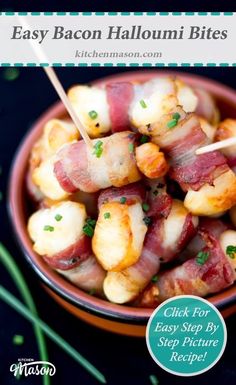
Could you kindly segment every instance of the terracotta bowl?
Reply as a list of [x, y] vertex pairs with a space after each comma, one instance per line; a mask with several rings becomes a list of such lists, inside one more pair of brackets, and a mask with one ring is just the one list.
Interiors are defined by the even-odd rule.
[[[70, 312], [89, 323], [100, 328], [130, 336], [144, 336], [146, 324], [152, 312], [152, 309], [137, 308], [126, 306], [113, 304], [89, 295], [79, 289], [52, 270], [32, 249], [32, 244], [27, 233], [26, 227], [27, 219], [27, 206], [28, 204], [25, 191], [25, 177], [28, 159], [32, 146], [41, 134], [45, 123], [50, 119], [55, 118], [59, 118], [65, 115], [65, 109], [60, 101], [47, 110], [35, 123], [24, 138], [18, 150], [12, 166], [9, 185], [9, 209], [11, 221], [21, 250], [24, 256], [43, 283], [46, 290], [54, 299]], [[201, 87], [210, 92], [215, 98], [221, 111], [223, 117], [229, 117], [236, 118], [236, 92], [225, 86], [209, 79], [190, 74], [181, 73], [170, 71], [139, 71], [123, 73], [99, 80], [93, 83], [99, 84], [103, 84], [112, 80], [119, 81], [129, 80], [146, 81], [157, 75], [162, 76], [169, 74], [178, 76], [191, 85]], [[218, 294], [209, 297], [209, 301], [213, 303], [222, 313], [225, 317], [236, 311], [236, 286], [234, 286]]]

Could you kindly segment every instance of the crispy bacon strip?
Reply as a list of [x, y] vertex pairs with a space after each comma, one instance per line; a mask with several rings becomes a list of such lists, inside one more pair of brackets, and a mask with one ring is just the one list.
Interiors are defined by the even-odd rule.
[[148, 193], [147, 196], [147, 202], [149, 206], [149, 209], [147, 213], [148, 216], [158, 218], [167, 218], [171, 210], [173, 198], [167, 193], [166, 188], [166, 184], [164, 178], [158, 178], [160, 179], [152, 180], [147, 180]]
[[139, 306], [148, 307], [156, 307], [160, 302], [177, 295], [189, 294], [204, 297], [209, 294], [218, 292], [233, 284], [236, 277], [233, 266], [225, 254], [218, 239], [220, 235], [225, 229], [225, 225], [219, 221], [215, 222], [216, 226], [214, 229], [214, 219], [211, 223], [207, 221], [200, 226], [200, 232], [205, 243], [206, 244], [201, 251], [206, 257], [206, 261], [199, 261], [199, 253], [195, 257], [188, 260], [181, 265], [160, 274], [156, 283], [151, 283], [147, 289], [143, 293], [139, 301]]
[[88, 291], [88, 292], [92, 291], [94, 295], [102, 294], [103, 288], [103, 284], [106, 274], [106, 273], [98, 263], [93, 255], [91, 255], [84, 260], [77, 266], [67, 270], [63, 270], [57, 269], [58, 272], [66, 277], [70, 281], [83, 290]]
[[133, 85], [128, 82], [117, 82], [115, 83], [113, 82], [106, 85], [106, 94], [109, 107], [109, 111], [111, 123], [112, 131], [114, 133], [128, 130], [130, 126], [128, 113], [129, 111], [129, 107], [134, 95]]
[[100, 194], [98, 200], [98, 207], [99, 209], [102, 204], [114, 201], [122, 202], [122, 198], [125, 198], [125, 201], [122, 203], [130, 204], [136, 203], [137, 202], [142, 203], [145, 199], [146, 193], [145, 188], [141, 183], [137, 182], [118, 188], [113, 187], [103, 190]]
[[69, 270], [78, 266], [92, 254], [91, 245], [91, 240], [87, 235], [82, 235], [80, 239], [74, 244], [70, 246], [56, 254], [50, 257], [46, 256], [43, 256], [44, 260], [54, 269]]
[[[168, 127], [173, 120], [174, 113], [163, 115], [159, 122], [155, 123], [149, 127], [149, 133], [153, 136], [153, 140], [164, 149], [169, 156], [171, 165], [170, 174], [171, 178], [177, 181], [184, 191], [193, 190], [198, 190], [206, 183], [212, 184], [217, 177], [229, 170], [225, 157], [218, 151], [214, 151], [206, 154], [198, 155], [195, 154], [196, 149], [208, 143], [208, 140], [206, 135], [201, 128], [199, 121], [193, 114], [185, 114], [182, 109], [178, 108], [176, 113], [179, 114], [179, 120], [173, 128]], [[147, 131], [144, 126], [141, 131]]]
[[120, 187], [130, 183], [138, 181], [141, 177], [136, 164], [134, 154], [134, 145], [136, 138], [135, 134], [129, 131], [125, 131], [97, 140], [93, 140], [94, 146], [100, 141], [102, 153], [97, 157], [93, 149], [88, 148], [85, 143], [81, 141], [66, 145], [60, 149], [57, 155], [57, 160], [54, 166], [54, 172], [58, 181], [63, 189], [69, 192], [73, 192], [76, 190], [81, 190], [85, 192], [94, 192], [111, 186]]

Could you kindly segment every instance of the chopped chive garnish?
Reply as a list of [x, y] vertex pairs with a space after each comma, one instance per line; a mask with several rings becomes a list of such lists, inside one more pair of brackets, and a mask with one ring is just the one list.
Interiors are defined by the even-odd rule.
[[59, 220], [60, 222], [62, 218], [63, 218], [60, 214], [56, 214], [55, 216], [55, 220], [59, 222]]
[[150, 375], [149, 378], [151, 385], [158, 385], [159, 383], [159, 381], [155, 375]]
[[91, 218], [88, 218], [86, 222], [88, 223], [86, 224], [88, 224], [94, 228], [96, 224], [96, 220]]
[[107, 212], [105, 213], [104, 214], [104, 219], [109, 219], [111, 216], [112, 215], [108, 212]]
[[148, 211], [150, 207], [147, 203], [143, 203], [142, 205], [143, 211], [147, 212]]
[[44, 231], [54, 232], [52, 231], [54, 231], [54, 227], [49, 225], [45, 225], [44, 227]]
[[140, 102], [141, 107], [143, 108], [147, 108], [147, 105], [143, 99], [141, 99]]
[[125, 197], [121, 197], [120, 199], [120, 203], [123, 204], [125, 204], [127, 200], [127, 198]]
[[174, 119], [178, 121], [180, 119], [181, 115], [177, 112], [173, 114], [172, 117]]
[[129, 143], [128, 149], [129, 147], [129, 152], [132, 153], [134, 152], [134, 144], [133, 143]]
[[24, 341], [24, 336], [20, 335], [14, 335], [12, 341], [14, 345], [19, 345], [17, 346], [22, 345], [23, 345]]
[[92, 110], [88, 112], [89, 117], [93, 120], [95, 120], [97, 118], [98, 114], [95, 110]]
[[96, 294], [96, 289], [94, 288], [92, 288], [89, 292], [90, 295], [92, 296]]
[[83, 229], [84, 234], [90, 237], [91, 238], [93, 237], [94, 233], [94, 229], [96, 224], [96, 220], [95, 220], [91, 218], [87, 218], [85, 222], [85, 226], [84, 224]]
[[152, 219], [149, 217], [147, 216], [143, 218], [144, 223], [148, 226], [152, 223]]
[[96, 155], [97, 158], [100, 158], [102, 154], [103, 150], [102, 148], [103, 144], [104, 143], [100, 140], [96, 142], [94, 146], [93, 145], [94, 150], [93, 154]]
[[92, 238], [94, 233], [94, 229], [90, 226], [88, 225], [84, 225], [83, 227], [83, 231], [85, 235], [90, 236], [88, 237]]
[[19, 77], [20, 73], [20, 72], [18, 68], [14, 68], [10, 67], [6, 69], [5, 69], [3, 73], [3, 76], [4, 80], [9, 81], [13, 81], [17, 79]]
[[227, 246], [226, 250], [226, 254], [232, 259], [234, 259], [236, 256], [236, 246], [230, 245], [228, 246]]
[[152, 283], [156, 283], [158, 280], [158, 276], [156, 275], [154, 275], [151, 280]]
[[173, 128], [177, 125], [178, 121], [175, 119], [170, 120], [167, 124], [167, 127], [171, 129], [172, 128]]
[[197, 254], [196, 259], [197, 264], [202, 265], [204, 265], [207, 260], [208, 260], [209, 256], [209, 252], [205, 252], [201, 251]]
[[140, 143], [143, 144], [148, 142], [149, 141], [149, 137], [146, 135], [142, 135], [142, 137], [140, 139]]

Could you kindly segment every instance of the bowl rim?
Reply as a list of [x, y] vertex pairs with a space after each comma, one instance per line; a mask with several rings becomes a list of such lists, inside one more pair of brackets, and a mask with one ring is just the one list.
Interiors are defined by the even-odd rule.
[[[27, 261], [40, 279], [45, 284], [57, 294], [73, 305], [88, 312], [104, 318], [125, 323], [146, 324], [154, 309], [146, 308], [140, 308], [110, 303], [109, 301], [97, 298], [86, 293], [68, 281], [50, 268], [32, 249], [32, 244], [27, 234], [26, 225], [22, 226], [24, 219], [24, 200], [21, 206], [16, 203], [20, 200], [18, 188], [19, 184], [22, 188], [25, 176], [25, 170], [30, 150], [34, 142], [40, 135], [44, 124], [51, 118], [58, 118], [65, 113], [65, 108], [60, 101], [55, 103], [39, 116], [22, 138], [11, 164], [8, 182], [8, 198], [7, 205], [8, 213], [15, 237], [22, 252]], [[135, 80], [142, 82], [150, 79], [156, 76], [177, 76], [181, 78], [191, 85], [193, 84], [206, 89], [211, 93], [220, 96], [229, 103], [229, 98], [236, 105], [236, 91], [214, 80], [201, 76], [195, 74], [169, 70], [137, 70], [135, 71], [123, 72], [104, 77], [91, 82], [94, 85], [102, 85], [108, 82], [120, 80], [124, 81]], [[225, 309], [236, 303], [236, 287], [235, 285], [208, 298], [210, 302], [216, 305], [219, 310]], [[24, 161], [24, 169], [20, 178], [18, 174], [23, 159]], [[22, 190], [20, 193], [23, 199]]]

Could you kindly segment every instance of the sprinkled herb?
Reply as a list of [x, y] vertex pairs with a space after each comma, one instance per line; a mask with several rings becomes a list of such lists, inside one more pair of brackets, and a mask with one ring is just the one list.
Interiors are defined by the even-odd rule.
[[147, 105], [143, 99], [141, 101], [140, 99], [140, 104], [142, 108], [147, 108]]
[[208, 260], [209, 256], [209, 252], [205, 252], [201, 251], [197, 254], [196, 259], [197, 264], [202, 265], [204, 265], [207, 260]]
[[54, 231], [54, 227], [49, 225], [45, 225], [44, 227], [44, 231], [54, 232], [52, 231]]
[[93, 120], [95, 120], [97, 118], [98, 114], [95, 110], [92, 110], [88, 112], [89, 117]]
[[143, 218], [143, 220], [146, 225], [147, 226], [148, 226], [152, 223], [152, 219], [149, 217], [147, 216]]
[[93, 237], [94, 233], [94, 229], [96, 224], [96, 220], [89, 218], [87, 218], [85, 222], [85, 225], [83, 227], [83, 233], [91, 238]]
[[178, 121], [180, 118], [181, 117], [179, 113], [177, 112], [173, 114], [172, 117], [174, 119]]
[[93, 145], [94, 150], [93, 154], [96, 155], [97, 158], [100, 158], [102, 154], [103, 150], [102, 148], [103, 144], [103, 143], [100, 139], [99, 142], [98, 140], [94, 146]]
[[155, 375], [150, 375], [149, 378], [151, 385], [158, 385], [159, 383], [159, 381]]
[[236, 255], [236, 246], [230, 245], [228, 246], [227, 246], [226, 250], [226, 254], [232, 259], [234, 259]]
[[19, 346], [24, 344], [24, 336], [20, 335], [14, 335], [12, 341], [14, 345], [18, 345]]
[[104, 214], [104, 219], [109, 219], [111, 216], [112, 215], [108, 212], [107, 212], [105, 213]]
[[94, 295], [96, 294], [96, 290], [97, 289], [93, 288], [89, 291], [89, 295], [93, 296]]
[[179, 113], [177, 112], [173, 114], [172, 115], [172, 120], [171, 120], [167, 123], [167, 127], [171, 129], [172, 128], [173, 128], [177, 125], [180, 118], [181, 117]]
[[133, 143], [129, 143], [128, 149], [129, 147], [129, 152], [132, 153], [134, 152], [134, 144]]
[[123, 204], [125, 204], [127, 200], [127, 198], [125, 197], [121, 197], [120, 199], [120, 203]]
[[151, 280], [152, 283], [156, 283], [158, 280], [158, 276], [156, 275], [154, 275]]
[[175, 127], [177, 125], [178, 121], [175, 119], [170, 120], [167, 124], [167, 127], [171, 129]]
[[91, 218], [89, 218], [86, 220], [87, 224], [88, 224], [92, 227], [95, 228], [96, 222], [96, 220]]
[[140, 139], [140, 143], [143, 144], [149, 142], [149, 137], [146, 135], [142, 135], [142, 137]]
[[7, 81], [13, 81], [17, 79], [19, 77], [20, 73], [19, 69], [18, 68], [14, 68], [11, 67], [7, 68], [6, 68], [3, 73], [3, 79]]
[[150, 207], [147, 203], [143, 203], [142, 205], [143, 211], [147, 212], [148, 211]]
[[63, 218], [60, 214], [56, 214], [55, 216], [55, 220], [59, 222], [59, 220], [60, 222], [62, 218]]

